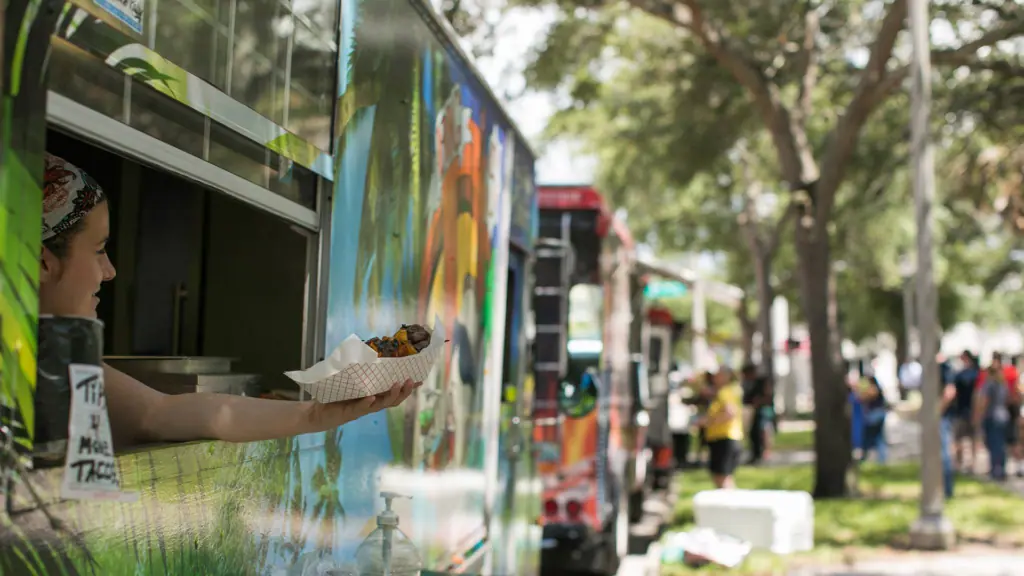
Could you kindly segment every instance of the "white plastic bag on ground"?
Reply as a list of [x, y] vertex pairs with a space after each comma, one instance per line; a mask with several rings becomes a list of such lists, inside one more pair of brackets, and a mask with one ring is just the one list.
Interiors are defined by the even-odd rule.
[[733, 568], [739, 565], [751, 551], [751, 544], [706, 528], [696, 528], [687, 532], [669, 533], [664, 540], [664, 547], [662, 555], [662, 563], [684, 563], [691, 566], [698, 566], [705, 563], [712, 563], [728, 568]]

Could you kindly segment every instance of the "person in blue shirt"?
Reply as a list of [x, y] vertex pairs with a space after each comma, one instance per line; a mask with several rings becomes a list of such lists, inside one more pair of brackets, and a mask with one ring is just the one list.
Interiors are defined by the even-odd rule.
[[851, 376], [852, 367], [847, 366], [847, 383], [850, 388], [848, 400], [850, 408], [851, 422], [851, 448], [859, 461], [859, 456], [865, 448], [864, 443], [864, 412], [863, 407], [859, 400], [857, 392], [858, 392], [859, 375]]
[[863, 443], [864, 447], [861, 456], [861, 462], [866, 461], [871, 450], [875, 450], [878, 462], [882, 464], [887, 463], [887, 440], [885, 436], [885, 422], [889, 407], [880, 384], [870, 369], [863, 369], [862, 377], [856, 388], [856, 395], [863, 408]]

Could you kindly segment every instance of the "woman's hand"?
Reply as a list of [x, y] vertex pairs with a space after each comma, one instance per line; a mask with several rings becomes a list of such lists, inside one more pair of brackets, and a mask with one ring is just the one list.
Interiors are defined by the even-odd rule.
[[312, 402], [309, 406], [309, 421], [310, 427], [316, 430], [324, 430], [336, 427], [374, 412], [397, 406], [407, 399], [422, 383], [406, 380], [403, 384], [396, 383], [388, 392], [359, 399], [327, 403]]

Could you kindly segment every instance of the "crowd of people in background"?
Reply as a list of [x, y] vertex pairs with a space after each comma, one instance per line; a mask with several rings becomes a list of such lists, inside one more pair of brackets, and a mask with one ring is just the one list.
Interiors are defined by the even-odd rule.
[[[1021, 419], [1023, 382], [1016, 366], [1018, 360], [996, 352], [985, 367], [971, 351], [965, 351], [953, 362], [939, 356], [940, 424], [945, 492], [947, 497], [953, 496], [956, 473], [980, 473], [979, 465], [987, 459], [988, 467], [985, 471], [994, 481], [1004, 481], [1011, 472], [1024, 479], [1024, 423]], [[735, 488], [734, 473], [743, 460], [745, 440], [750, 448], [746, 464], [757, 464], [770, 456], [777, 424], [773, 380], [760, 374], [756, 365], [746, 364], [738, 376], [729, 368], [703, 373], [703, 382], [694, 401], [698, 413], [691, 425], [698, 435], [697, 463], [706, 463], [716, 488]], [[888, 461], [887, 420], [893, 405], [869, 365], [861, 364], [850, 380], [849, 402], [853, 424], [852, 443], [855, 458], [862, 462], [873, 458], [882, 465]], [[899, 369], [902, 400], [922, 385], [920, 364], [908, 363]], [[744, 426], [744, 406], [749, 414], [749, 426]]]
[[949, 471], [976, 471], [980, 454], [979, 445], [983, 446], [989, 461], [988, 475], [994, 480], [1001, 481], [1007, 478], [1011, 465], [1016, 476], [1024, 478], [1024, 444], [1020, 443], [1021, 429], [1022, 384], [1015, 359], [1001, 354], [994, 354], [988, 366], [982, 368], [977, 357], [966, 350], [959, 359], [959, 366], [955, 368], [943, 362], [943, 443], [946, 448]]
[[[964, 351], [957, 360], [949, 361], [941, 355], [937, 358], [939, 368], [940, 428], [945, 492], [947, 497], [953, 497], [956, 473], [976, 473], [983, 456], [987, 456], [988, 468], [983, 471], [996, 481], [1005, 481], [1011, 470], [1016, 476], [1024, 478], [1024, 443], [1021, 439], [1022, 380], [1016, 367], [1017, 359], [994, 353], [988, 365], [983, 367], [978, 357], [969, 351]], [[868, 368], [861, 368], [859, 378], [852, 378], [850, 397], [853, 427], [853, 446], [861, 461], [866, 460], [874, 453], [879, 463], [886, 463], [888, 441], [885, 436], [885, 421], [891, 407], [878, 380]], [[924, 385], [919, 362], [908, 362], [899, 368], [901, 400]]]

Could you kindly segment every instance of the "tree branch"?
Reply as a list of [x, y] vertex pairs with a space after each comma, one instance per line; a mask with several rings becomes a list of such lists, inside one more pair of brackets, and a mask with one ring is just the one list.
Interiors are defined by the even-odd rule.
[[800, 145], [798, 131], [792, 121], [791, 113], [782, 101], [778, 87], [767, 79], [762, 72], [749, 62], [747, 58], [731, 49], [723, 36], [708, 25], [703, 16], [703, 12], [698, 0], [680, 0], [675, 12], [677, 21], [692, 31], [711, 54], [749, 92], [762, 119], [768, 127], [778, 152], [780, 163], [785, 179], [793, 186], [797, 186], [816, 177], [814, 162], [808, 147]]
[[894, 0], [884, 18], [877, 36], [871, 48], [868, 63], [862, 74], [854, 95], [829, 137], [822, 164], [822, 173], [816, 191], [816, 224], [823, 230], [830, 218], [838, 188], [843, 179], [846, 167], [859, 139], [861, 130], [871, 112], [890, 94], [898, 87], [909, 72], [886, 74], [887, 63], [890, 59], [899, 33], [903, 28], [907, 13], [907, 0]]
[[738, 223], [747, 243], [752, 256], [755, 260], [761, 258], [764, 253], [764, 245], [760, 228], [760, 222], [754, 204], [756, 199], [760, 194], [762, 183], [753, 177], [753, 172], [749, 155], [745, 148], [740, 146], [741, 161], [743, 165], [744, 183], [745, 187], [741, 212], [738, 219]]
[[784, 179], [792, 186], [798, 186], [817, 177], [813, 156], [807, 145], [801, 146], [799, 135], [795, 133], [790, 112], [784, 104], [779, 90], [744, 54], [732, 47], [727, 37], [705, 20], [700, 0], [628, 0], [630, 5], [671, 24], [689, 31], [717, 62], [734, 77], [736, 81], [748, 91], [761, 118], [768, 128], [776, 147]]
[[[872, 111], [894, 93], [910, 75], [911, 70], [909, 64], [887, 73], [886, 68], [898, 35], [903, 27], [907, 11], [906, 0], [895, 0], [890, 6], [872, 49], [868, 64], [864, 71], [854, 96], [830, 137], [822, 165], [822, 175], [818, 188], [819, 195], [816, 218], [818, 222], [827, 222], [834, 204], [836, 192], [843, 178], [845, 169], [858, 141], [861, 129]], [[932, 52], [933, 63], [970, 65], [978, 49], [1024, 34], [1024, 16], [987, 32], [977, 39], [956, 49], [937, 50]]]
[[909, 153], [905, 153], [892, 157], [879, 168], [876, 175], [868, 184], [863, 193], [836, 208], [836, 221], [847, 221], [845, 216], [849, 210], [853, 210], [850, 205], [856, 205], [855, 213], [863, 215], [853, 224], [858, 226], [860, 221], [874, 217], [876, 213], [872, 210], [885, 197], [885, 193], [892, 183], [894, 171], [900, 166], [905, 165], [909, 162]]
[[1024, 34], [1024, 15], [1019, 15], [1016, 19], [987, 32], [977, 39], [954, 49], [932, 50], [931, 57], [933, 64], [967, 64], [965, 57], [969, 60], [973, 58], [977, 51], [982, 48], [991, 46], [999, 42]]
[[808, 0], [806, 4], [806, 10], [804, 18], [804, 36], [801, 51], [801, 66], [800, 76], [801, 80], [798, 98], [798, 105], [799, 121], [803, 126], [812, 110], [812, 95], [817, 83], [819, 68], [816, 42], [820, 29], [820, 18], [812, 2]]
[[771, 232], [766, 242], [765, 248], [767, 253], [774, 255], [780, 244], [781, 240], [782, 234], [788, 224], [796, 215], [796, 202], [789, 202], [785, 210], [776, 223], [774, 228]]

